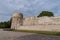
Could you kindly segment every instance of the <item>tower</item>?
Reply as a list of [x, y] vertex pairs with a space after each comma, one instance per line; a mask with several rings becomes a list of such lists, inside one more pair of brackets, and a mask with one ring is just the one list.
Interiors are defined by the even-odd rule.
[[20, 13], [17, 12], [13, 14], [12, 18], [12, 22], [11, 29], [17, 29], [17, 27], [19, 27], [23, 25], [23, 15], [24, 14]]

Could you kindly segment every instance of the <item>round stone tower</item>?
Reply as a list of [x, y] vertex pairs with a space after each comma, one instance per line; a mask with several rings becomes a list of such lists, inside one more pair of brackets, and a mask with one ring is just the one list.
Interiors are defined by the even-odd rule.
[[24, 14], [20, 13], [17, 12], [13, 14], [12, 18], [12, 22], [11, 29], [16, 29], [21, 26], [23, 25], [23, 15]]

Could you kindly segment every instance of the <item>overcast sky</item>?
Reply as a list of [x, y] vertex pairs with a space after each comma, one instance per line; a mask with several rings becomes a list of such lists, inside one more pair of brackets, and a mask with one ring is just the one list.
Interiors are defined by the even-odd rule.
[[55, 16], [59, 16], [60, 14], [60, 0], [0, 0], [0, 23], [2, 21], [6, 21], [10, 19], [13, 13], [13, 12], [17, 11], [15, 12], [20, 12], [24, 14], [24, 16], [37, 16], [41, 11], [45, 11], [44, 10], [53, 12], [55, 15]]

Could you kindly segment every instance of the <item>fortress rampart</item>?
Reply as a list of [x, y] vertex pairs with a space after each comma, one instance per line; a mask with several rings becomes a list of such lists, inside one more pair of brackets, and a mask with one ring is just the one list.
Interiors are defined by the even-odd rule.
[[60, 17], [59, 16], [55, 17], [45, 17], [47, 16], [41, 17], [34, 17], [36, 16], [31, 17], [23, 18], [23, 14], [19, 13], [21, 14], [17, 13], [14, 13], [12, 17], [12, 22], [11, 29], [22, 30], [31, 30], [44, 31], [60, 31]]

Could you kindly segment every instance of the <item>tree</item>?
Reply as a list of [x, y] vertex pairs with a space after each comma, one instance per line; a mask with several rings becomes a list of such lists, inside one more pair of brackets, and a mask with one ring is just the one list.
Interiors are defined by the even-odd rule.
[[11, 27], [11, 23], [12, 19], [8, 20], [10, 21], [0, 22], [0, 28], [10, 28]]
[[48, 16], [49, 17], [53, 16], [55, 15], [51, 12], [47, 11], [43, 11], [36, 17]]

